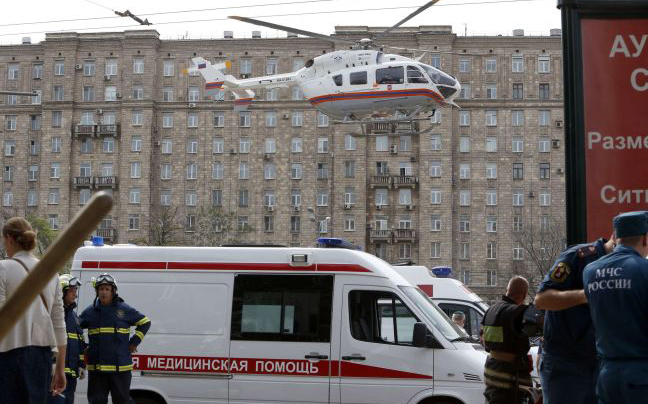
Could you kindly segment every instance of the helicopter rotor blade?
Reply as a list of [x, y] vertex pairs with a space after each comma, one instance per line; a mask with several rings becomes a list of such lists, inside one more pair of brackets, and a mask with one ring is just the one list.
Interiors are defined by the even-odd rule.
[[393, 26], [382, 32], [372, 39], [377, 40], [386, 35], [394, 29], [400, 26], [406, 22], [413, 18], [427, 9], [438, 2], [440, 0], [432, 0], [430, 1], [413, 12]]
[[237, 16], [229, 16], [228, 18], [252, 24], [280, 30], [292, 33], [310, 37], [320, 39], [331, 42], [335, 43], [350, 44], [355, 44], [355, 41], [347, 39], [339, 38], [334, 37], [294, 28], [282, 25], [267, 22], [255, 19], [245, 17]]

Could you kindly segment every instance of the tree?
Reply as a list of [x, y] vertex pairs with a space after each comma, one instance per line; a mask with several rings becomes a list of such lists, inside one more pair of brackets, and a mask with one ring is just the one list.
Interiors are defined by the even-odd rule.
[[529, 292], [532, 297], [535, 293], [536, 287], [544, 278], [561, 252], [565, 249], [566, 244], [565, 221], [563, 216], [548, 216], [541, 216], [539, 222], [537, 217], [532, 218], [528, 217], [522, 230], [513, 232], [513, 237], [514, 247], [521, 248], [524, 260], [514, 259], [512, 263], [512, 269], [513, 273], [526, 277], [531, 285]]
[[177, 222], [178, 207], [162, 206], [157, 209], [151, 216], [148, 237], [136, 240], [136, 243], [152, 246], [164, 246], [180, 244], [180, 239], [177, 233], [181, 228]]
[[190, 241], [193, 245], [200, 246], [218, 246], [226, 244], [236, 244], [241, 243], [242, 237], [254, 230], [251, 226], [247, 225], [242, 229], [238, 228], [237, 218], [235, 214], [231, 212], [226, 212], [218, 207], [201, 207], [196, 216], [195, 231], [190, 237]]
[[56, 232], [50, 228], [48, 220], [44, 218], [38, 216], [34, 214], [31, 214], [26, 217], [26, 219], [31, 225], [34, 230], [37, 234], [37, 246], [36, 248], [38, 256], [42, 256], [53, 241], [56, 237]]

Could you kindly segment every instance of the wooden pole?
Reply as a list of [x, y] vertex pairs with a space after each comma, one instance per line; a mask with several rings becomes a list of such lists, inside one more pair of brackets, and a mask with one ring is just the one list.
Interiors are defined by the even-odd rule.
[[2, 340], [54, 276], [58, 276], [58, 271], [73, 255], [75, 251], [88, 237], [98, 225], [104, 216], [109, 213], [112, 206], [112, 197], [104, 190], [94, 195], [89, 202], [71, 221], [47, 250], [43, 257], [33, 268], [17, 289], [6, 301], [4, 305], [0, 310], [0, 340]]

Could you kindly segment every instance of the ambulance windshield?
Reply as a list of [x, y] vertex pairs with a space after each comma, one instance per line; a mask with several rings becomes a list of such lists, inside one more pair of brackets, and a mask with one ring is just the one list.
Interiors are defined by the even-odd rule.
[[457, 328], [441, 309], [438, 308], [427, 295], [419, 289], [409, 286], [399, 286], [400, 288], [407, 296], [425, 316], [434, 327], [446, 337], [450, 341], [459, 339], [465, 336], [461, 334]]

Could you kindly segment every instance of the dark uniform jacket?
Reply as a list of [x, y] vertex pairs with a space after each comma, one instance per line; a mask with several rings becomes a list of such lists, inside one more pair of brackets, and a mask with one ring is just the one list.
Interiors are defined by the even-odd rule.
[[85, 367], [82, 354], [86, 346], [83, 336], [83, 331], [80, 326], [79, 319], [74, 309], [76, 308], [76, 303], [73, 303], [65, 308], [65, 318], [67, 337], [67, 344], [65, 366], [65, 373], [73, 377], [79, 377], [79, 367]]
[[487, 310], [482, 321], [484, 326], [484, 346], [488, 350], [511, 353], [521, 358], [526, 362], [527, 354], [530, 348], [529, 339], [522, 331], [523, 312], [528, 307], [524, 305], [518, 305], [512, 300], [506, 296], [502, 296], [502, 301], [496, 303]]
[[[87, 367], [89, 371], [116, 372], [129, 371], [133, 369], [132, 359], [129, 345], [136, 346], [140, 344], [152, 324], [147, 317], [128, 305], [116, 295], [111, 305], [103, 306], [98, 299], [90, 306], [84, 310], [80, 317], [81, 321], [81, 327], [88, 330], [89, 339], [88, 360]], [[136, 327], [135, 333], [130, 337], [131, 327]]]
[[[564, 310], [546, 312], [544, 326], [544, 344], [545, 354], [558, 356], [565, 359], [588, 365], [596, 364], [595, 335], [588, 304], [583, 304]], [[551, 289], [562, 291], [582, 289], [583, 285], [582, 277], [584, 269], [588, 264], [597, 260], [606, 254], [604, 249], [605, 239], [600, 239], [592, 243], [582, 244], [573, 246], [562, 252], [539, 287], [538, 293]]]

